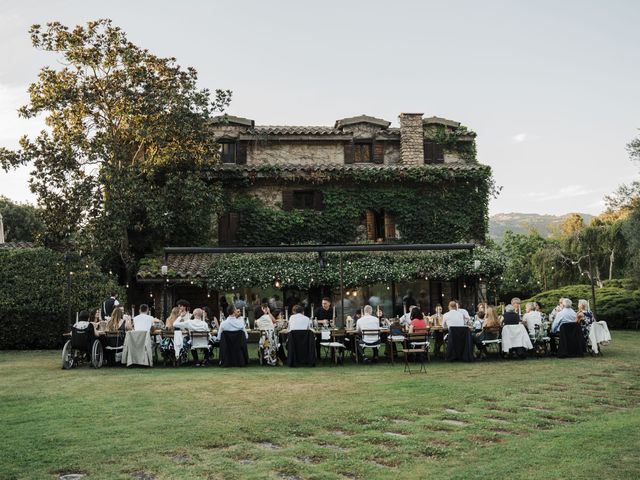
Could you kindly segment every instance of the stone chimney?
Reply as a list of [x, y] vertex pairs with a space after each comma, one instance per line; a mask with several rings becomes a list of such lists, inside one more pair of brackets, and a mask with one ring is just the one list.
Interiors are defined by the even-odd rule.
[[400, 121], [401, 151], [401, 163], [405, 165], [419, 165], [424, 164], [424, 139], [422, 117], [423, 113], [401, 113], [399, 117]]
[[0, 213], [0, 244], [5, 242], [4, 230], [3, 221], [2, 215]]

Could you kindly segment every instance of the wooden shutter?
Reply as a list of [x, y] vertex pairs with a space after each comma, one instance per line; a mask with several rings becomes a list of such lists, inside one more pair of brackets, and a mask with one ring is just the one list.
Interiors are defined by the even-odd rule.
[[313, 206], [314, 210], [321, 211], [319, 210], [324, 210], [323, 195], [321, 191], [316, 190], [315, 192], [314, 190]]
[[384, 213], [384, 223], [385, 239], [392, 239], [396, 238], [395, 227], [395, 220], [394, 215], [386, 211]]
[[240, 221], [240, 214], [236, 212], [232, 212], [228, 214], [229, 216], [228, 239], [228, 243], [233, 245], [238, 243], [238, 233]]
[[368, 209], [366, 213], [367, 239], [374, 241], [376, 240], [375, 224], [375, 215], [372, 210]]
[[347, 164], [353, 164], [355, 161], [354, 145], [353, 141], [350, 141], [344, 144], [344, 163]]
[[434, 163], [444, 163], [444, 150], [442, 145], [438, 144], [434, 144]]
[[424, 145], [424, 162], [425, 164], [429, 164], [434, 163], [434, 144], [431, 142], [425, 142]]
[[383, 164], [384, 162], [384, 143], [379, 141], [374, 141], [373, 146], [373, 156], [372, 163], [379, 164]]
[[238, 142], [236, 148], [236, 164], [241, 165], [245, 165], [247, 162], [247, 148], [248, 146], [246, 141], [241, 141], [243, 142]]
[[282, 195], [282, 206], [283, 210], [288, 211], [293, 209], [293, 191], [291, 190], [283, 190]]
[[218, 223], [218, 241], [219, 245], [228, 245], [229, 220], [229, 215], [226, 213], [224, 213], [219, 216]]

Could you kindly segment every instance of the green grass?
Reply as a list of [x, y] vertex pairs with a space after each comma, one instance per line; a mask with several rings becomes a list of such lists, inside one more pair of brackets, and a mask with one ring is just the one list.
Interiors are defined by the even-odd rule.
[[560, 360], [553, 358], [459, 364], [432, 362], [426, 375], [404, 375], [401, 365], [353, 365], [307, 369], [270, 368], [222, 369], [217, 368], [93, 369], [84, 366], [67, 372], [60, 369], [59, 352], [0, 352], [0, 425], [4, 440], [0, 453], [0, 478], [55, 478], [64, 473], [83, 473], [89, 478], [192, 478], [231, 479], [298, 478], [321, 479], [358, 478], [428, 478], [619, 479], [640, 477], [640, 373], [640, 333], [614, 331], [614, 342], [604, 350], [604, 357]]

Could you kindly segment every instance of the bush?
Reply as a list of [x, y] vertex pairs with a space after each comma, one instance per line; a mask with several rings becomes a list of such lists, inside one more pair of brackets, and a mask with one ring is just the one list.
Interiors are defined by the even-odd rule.
[[[640, 315], [640, 292], [611, 286], [606, 286], [602, 288], [596, 288], [596, 307], [595, 312], [597, 320], [605, 320], [610, 328], [620, 328], [624, 327], [628, 319]], [[541, 308], [545, 313], [549, 313], [557, 304], [559, 297], [566, 297], [572, 300], [574, 309], [577, 309], [577, 303], [580, 298], [589, 300], [593, 309], [590, 285], [571, 285], [557, 289], [546, 291], [532, 297], [524, 302], [534, 301], [538, 302]]]
[[[76, 311], [98, 307], [112, 289], [122, 295], [123, 291], [112, 278], [101, 273], [93, 262], [78, 257], [70, 259], [66, 262], [64, 255], [42, 248], [36, 249], [17, 249], [0, 251], [0, 349], [60, 348], [63, 343], [62, 333], [69, 331], [68, 309], [70, 305], [74, 322]], [[69, 290], [67, 268], [72, 272]]]

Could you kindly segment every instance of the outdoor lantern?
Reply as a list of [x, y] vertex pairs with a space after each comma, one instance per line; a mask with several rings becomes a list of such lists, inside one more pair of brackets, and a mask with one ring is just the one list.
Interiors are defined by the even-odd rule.
[[161, 268], [161, 273], [164, 277], [165, 276], [168, 274], [168, 266], [166, 265], [162, 265]]

